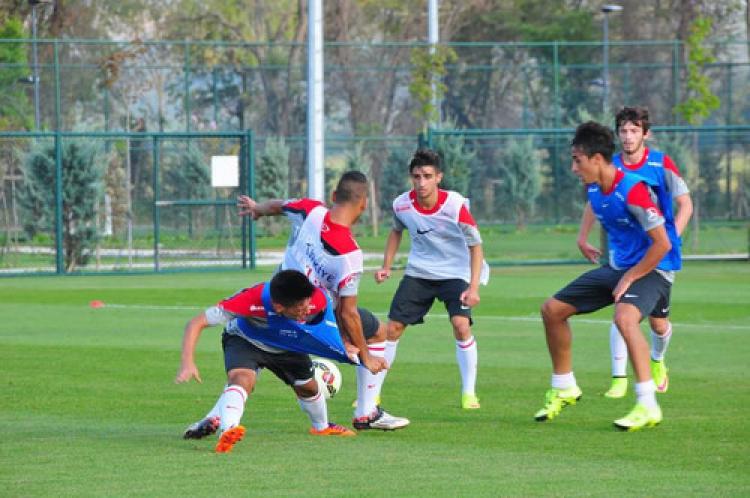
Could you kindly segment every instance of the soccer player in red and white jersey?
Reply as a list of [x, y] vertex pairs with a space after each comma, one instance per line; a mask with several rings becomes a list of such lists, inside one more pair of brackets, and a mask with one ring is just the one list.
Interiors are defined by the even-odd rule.
[[421, 323], [436, 299], [443, 302], [449, 314], [456, 343], [456, 356], [462, 380], [461, 406], [465, 409], [479, 409], [480, 405], [475, 390], [477, 370], [477, 344], [471, 330], [471, 308], [480, 303], [479, 288], [481, 273], [487, 269], [483, 259], [482, 242], [477, 225], [468, 208], [466, 199], [457, 192], [439, 189], [439, 185], [443, 177], [438, 154], [428, 149], [416, 150], [409, 167], [413, 189], [400, 195], [393, 203], [393, 227], [387, 240], [382, 268], [374, 274], [378, 284], [390, 277], [392, 265], [405, 229], [409, 231], [411, 247], [404, 276], [392, 300], [387, 328], [386, 359], [391, 366], [394, 360], [399, 339], [407, 326]]
[[292, 230], [285, 252], [281, 268], [300, 270], [316, 285], [325, 288], [336, 298], [336, 313], [341, 329], [359, 351], [360, 364], [357, 368], [357, 404], [354, 417], [358, 422], [355, 428], [391, 430], [402, 428], [409, 424], [409, 420], [391, 415], [378, 406], [374, 386], [380, 385], [378, 378], [383, 376], [387, 365], [384, 358], [386, 329], [371, 312], [357, 306], [358, 287], [363, 271], [363, 254], [350, 229], [357, 221], [366, 208], [368, 187], [366, 176], [359, 171], [350, 171], [342, 175], [332, 196], [333, 204], [329, 210], [322, 202], [313, 199], [269, 200], [260, 203], [246, 196], [240, 196], [238, 202], [241, 215], [250, 215], [254, 220], [262, 216], [286, 215], [292, 223]]
[[[660, 207], [666, 219], [667, 225], [673, 226], [677, 236], [681, 235], [688, 223], [693, 211], [692, 201], [687, 185], [674, 162], [667, 154], [648, 148], [645, 141], [651, 138], [649, 112], [645, 107], [629, 107], [625, 106], [617, 113], [615, 119], [615, 128], [620, 141], [622, 151], [614, 156], [613, 162], [618, 169], [649, 178], [651, 187], [658, 193]], [[651, 333], [651, 364], [658, 393], [667, 392], [669, 381], [664, 359], [672, 334], [672, 325], [668, 319], [670, 303], [666, 303], [657, 308], [649, 318]], [[610, 398], [620, 398], [625, 396], [628, 387], [627, 370], [628, 355], [626, 345], [614, 322], [610, 327], [610, 343], [612, 378], [610, 389], [603, 394]], [[587, 203], [582, 219], [578, 237], [578, 245], [584, 257], [596, 264], [601, 256], [601, 251], [586, 241], [595, 220], [590, 204]], [[666, 277], [674, 281], [674, 271]], [[676, 213], [673, 208], [672, 203], [676, 205]]]
[[262, 283], [240, 291], [191, 319], [185, 327], [180, 368], [175, 379], [176, 384], [194, 380], [201, 382], [200, 374], [194, 360], [194, 352], [202, 331], [208, 327], [223, 325], [222, 345], [227, 376], [227, 385], [212, 410], [200, 421], [188, 427], [184, 434], [185, 439], [200, 439], [220, 429], [221, 433], [215, 452], [228, 453], [245, 434], [245, 427], [240, 424], [247, 398], [254, 388], [259, 371], [263, 368], [269, 369], [281, 380], [291, 387], [297, 396], [300, 407], [308, 416], [312, 425], [310, 433], [314, 435], [354, 436], [354, 431], [328, 421], [326, 401], [313, 375], [313, 367], [309, 355], [279, 349], [245, 335], [237, 324], [237, 318], [243, 318], [254, 327], [268, 329], [268, 312], [261, 296], [268, 285], [270, 293], [270, 302], [274, 312], [288, 319], [300, 322], [312, 322], [325, 311], [327, 300], [322, 290], [314, 287], [304, 275], [294, 269], [278, 272], [269, 283]]

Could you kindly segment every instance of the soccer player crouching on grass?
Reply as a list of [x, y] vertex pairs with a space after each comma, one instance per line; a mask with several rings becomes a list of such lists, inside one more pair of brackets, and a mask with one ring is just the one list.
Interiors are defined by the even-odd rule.
[[281, 268], [301, 271], [316, 285], [325, 288], [335, 300], [336, 314], [341, 330], [359, 351], [360, 365], [356, 367], [357, 389], [357, 402], [353, 420], [354, 427], [359, 430], [375, 429], [393, 430], [405, 427], [410, 423], [408, 419], [391, 415], [378, 405], [375, 387], [381, 385], [380, 379], [388, 365], [384, 358], [386, 329], [371, 312], [357, 306], [359, 285], [363, 271], [363, 253], [350, 230], [367, 207], [368, 182], [365, 175], [357, 171], [348, 171], [342, 175], [332, 196], [333, 204], [329, 210], [322, 202], [313, 199], [267, 200], [260, 203], [245, 195], [238, 198], [239, 213], [257, 219], [262, 216], [286, 215], [293, 224]]
[[[674, 282], [674, 272], [681, 268], [680, 238], [692, 214], [693, 208], [689, 190], [677, 167], [669, 156], [662, 152], [647, 149], [645, 142], [650, 136], [649, 111], [642, 107], [624, 107], [616, 114], [615, 127], [623, 151], [613, 157], [613, 164], [620, 170], [640, 175], [657, 196], [659, 206], [665, 218], [665, 226], [672, 244], [670, 255], [673, 269], [662, 273], [669, 281]], [[663, 393], [668, 390], [669, 380], [664, 358], [672, 335], [672, 325], [668, 319], [670, 304], [668, 300], [659, 304], [649, 317], [651, 332], [651, 368], [658, 392]], [[616, 325], [610, 326], [610, 347], [612, 367], [612, 380], [610, 388], [604, 395], [609, 398], [623, 398], [627, 391], [627, 347]], [[585, 257], [594, 263], [598, 262], [601, 252], [586, 241], [595, 218], [591, 208], [587, 203], [582, 219], [578, 239], [578, 246]], [[673, 200], [677, 207], [676, 215], [672, 208]]]
[[282, 350], [247, 335], [239, 325], [238, 320], [246, 320], [246, 327], [274, 331], [294, 329], [294, 322], [314, 324], [314, 327], [328, 327], [338, 333], [338, 327], [329, 325], [330, 321], [324, 318], [328, 302], [323, 291], [314, 287], [302, 273], [292, 270], [277, 273], [269, 283], [261, 283], [239, 292], [191, 319], [186, 326], [183, 339], [181, 365], [175, 379], [175, 383], [184, 383], [194, 378], [201, 383], [200, 375], [194, 360], [194, 350], [204, 328], [223, 324], [222, 344], [227, 375], [227, 384], [217, 403], [204, 419], [190, 426], [184, 433], [185, 439], [199, 439], [220, 430], [221, 434], [215, 451], [226, 454], [244, 435], [246, 430], [240, 423], [248, 395], [253, 391], [259, 371], [263, 368], [268, 369], [295, 391], [300, 406], [312, 423], [311, 434], [326, 436], [355, 436], [353, 431], [328, 421], [326, 400], [313, 376], [313, 368], [310, 357], [306, 354]]
[[393, 227], [387, 240], [382, 268], [374, 274], [378, 284], [390, 277], [392, 264], [401, 240], [404, 229], [408, 230], [411, 241], [411, 247], [404, 276], [391, 302], [386, 347], [386, 359], [391, 366], [395, 358], [398, 342], [407, 325], [420, 324], [436, 299], [443, 302], [449, 314], [456, 343], [456, 356], [462, 380], [461, 405], [463, 409], [479, 409], [480, 405], [475, 390], [477, 371], [477, 345], [471, 330], [471, 308], [479, 303], [479, 286], [481, 277], [488, 277], [488, 268], [484, 262], [480, 233], [467, 205], [466, 199], [456, 192], [438, 189], [443, 176], [439, 155], [428, 149], [419, 149], [413, 156], [408, 168], [414, 189], [400, 195], [393, 201]]
[[610, 129], [597, 123], [588, 122], [579, 126], [571, 143], [572, 161], [571, 169], [587, 187], [588, 200], [595, 215], [607, 233], [611, 253], [610, 264], [584, 273], [546, 301], [541, 308], [547, 343], [553, 366], [551, 389], [547, 391], [545, 406], [534, 415], [537, 421], [551, 420], [567, 405], [575, 404], [582, 394], [573, 373], [571, 347], [572, 335], [568, 320], [572, 315], [592, 312], [615, 303], [615, 322], [627, 346], [637, 381], [635, 388], [637, 399], [635, 407], [624, 417], [613, 422], [617, 428], [630, 431], [653, 426], [661, 422], [662, 413], [655, 396], [656, 388], [649, 363], [648, 345], [640, 330], [640, 320], [652, 314], [657, 304], [669, 298], [671, 283], [656, 269], [669, 264], [670, 241], [663, 216], [652, 197], [652, 193], [640, 177], [616, 169], [612, 162], [614, 135]]

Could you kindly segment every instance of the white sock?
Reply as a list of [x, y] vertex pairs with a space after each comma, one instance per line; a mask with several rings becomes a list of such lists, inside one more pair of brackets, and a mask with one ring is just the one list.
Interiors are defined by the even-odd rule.
[[475, 389], [478, 359], [477, 346], [474, 336], [471, 336], [467, 341], [456, 341], [456, 356], [462, 380], [462, 393], [475, 394]]
[[381, 394], [383, 384], [396, 356], [396, 351], [398, 344], [398, 340], [394, 341], [386, 341], [385, 344], [384, 358], [386, 359], [388, 365], [388, 369], [381, 371], [376, 377], [375, 397], [376, 401]]
[[572, 371], [564, 374], [552, 374], [551, 381], [551, 387], [557, 389], [563, 390], [566, 389], [571, 388], [577, 385], [575, 377]]
[[328, 423], [327, 406], [325, 397], [320, 390], [317, 394], [309, 398], [298, 397], [298, 402], [300, 407], [307, 415], [313, 427], [317, 430], [322, 430], [328, 428]]
[[389, 340], [385, 342], [385, 353], [384, 357], [388, 364], [389, 368], [390, 368], [395, 360], [399, 340], [391, 341]]
[[[223, 394], [223, 389], [222, 391], [222, 395], [220, 395], [212, 409], [208, 412], [204, 418], [205, 419], [216, 417], [220, 417], [220, 414], [221, 402]], [[224, 389], [229, 386], [225, 385]]]
[[626, 343], [615, 323], [612, 323], [610, 329], [610, 341], [611, 363], [612, 377], [626, 377], [627, 375], [628, 352]]
[[654, 408], [657, 406], [656, 395], [656, 386], [653, 379], [647, 381], [641, 382], [635, 384], [635, 391], [637, 399], [637, 403], [641, 404], [649, 408]]
[[[357, 385], [357, 406], [354, 413], [354, 417], [358, 418], [371, 415], [377, 409], [377, 395], [379, 394], [383, 379], [383, 372], [376, 374], [372, 374], [369, 370], [362, 366], [356, 367]], [[384, 358], [386, 345], [385, 342], [367, 344], [370, 356]]]
[[245, 389], [238, 385], [233, 384], [226, 387], [220, 399], [220, 428], [222, 432], [239, 424], [242, 417], [247, 396]]
[[657, 334], [655, 331], [651, 330], [651, 358], [656, 361], [663, 361], [664, 357], [672, 335], [672, 324], [670, 323], [666, 334], [662, 335]]

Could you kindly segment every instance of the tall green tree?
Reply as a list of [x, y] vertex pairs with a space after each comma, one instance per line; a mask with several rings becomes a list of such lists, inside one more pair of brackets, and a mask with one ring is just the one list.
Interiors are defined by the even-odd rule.
[[[97, 214], [103, 200], [106, 159], [96, 141], [68, 140], [63, 144], [62, 155], [62, 244], [66, 271], [72, 271], [78, 267], [86, 265], [99, 237], [97, 225]], [[23, 159], [24, 182], [19, 192], [19, 203], [23, 211], [24, 228], [29, 236], [33, 237], [36, 233], [54, 230], [56, 157], [54, 142], [36, 142]]]
[[[33, 111], [27, 91], [31, 86], [24, 83], [31, 83], [31, 70], [28, 66], [27, 59], [27, 45], [23, 43], [1, 43], [0, 48], [0, 130], [29, 130], [33, 128]], [[18, 18], [8, 18], [0, 28], [0, 39], [18, 39], [27, 37], [21, 22]]]
[[[258, 199], [283, 199], [288, 197], [289, 185], [289, 157], [290, 149], [283, 137], [271, 137], [266, 139], [264, 148], [256, 165], [255, 178], [255, 194]], [[282, 224], [273, 217], [263, 217], [259, 221], [264, 230], [275, 236], [281, 229]]]
[[500, 188], [502, 194], [498, 199], [502, 206], [512, 206], [518, 230], [525, 230], [527, 224], [534, 213], [537, 198], [541, 192], [541, 166], [540, 151], [536, 150], [531, 138], [512, 140], [509, 146], [505, 149], [501, 165], [502, 181]]

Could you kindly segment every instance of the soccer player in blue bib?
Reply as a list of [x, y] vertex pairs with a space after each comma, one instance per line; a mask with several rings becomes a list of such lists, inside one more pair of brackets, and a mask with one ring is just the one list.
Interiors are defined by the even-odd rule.
[[624, 417], [614, 421], [615, 427], [630, 431], [656, 425], [662, 421], [662, 412], [656, 401], [656, 388], [650, 367], [648, 345], [640, 330], [640, 320], [651, 315], [659, 303], [669, 299], [671, 283], [659, 270], [672, 270], [670, 253], [672, 246], [663, 215], [652, 197], [653, 193], [641, 177], [617, 169], [611, 161], [615, 149], [613, 132], [608, 128], [592, 121], [579, 126], [571, 143], [572, 162], [571, 169], [587, 187], [587, 194], [593, 212], [607, 233], [611, 255], [609, 264], [587, 272], [571, 282], [543, 304], [541, 312], [553, 368], [551, 387], [546, 394], [545, 406], [534, 415], [537, 421], [552, 420], [567, 405], [573, 405], [581, 398], [582, 392], [576, 382], [572, 366], [572, 334], [568, 319], [573, 315], [592, 312], [615, 303], [614, 321], [626, 343], [637, 381], [635, 389], [637, 399], [635, 407]]
[[312, 362], [307, 353], [312, 353], [342, 361], [351, 361], [340, 335], [330, 298], [319, 288], [315, 287], [304, 274], [295, 270], [283, 270], [276, 274], [271, 280], [240, 291], [196, 316], [186, 324], [183, 341], [181, 364], [175, 379], [176, 384], [195, 379], [201, 381], [200, 374], [194, 360], [195, 348], [203, 329], [223, 324], [222, 345], [227, 376], [227, 385], [213, 408], [203, 419], [187, 428], [184, 434], [185, 439], [200, 439], [220, 430], [221, 434], [215, 450], [219, 453], [229, 453], [235, 444], [243, 438], [246, 430], [241, 421], [247, 397], [253, 392], [260, 369], [266, 368], [294, 390], [302, 410], [307, 414], [312, 426], [309, 432], [314, 435], [327, 436], [355, 436], [353, 431], [328, 421], [326, 400], [314, 378]]
[[[665, 226], [672, 242], [670, 257], [671, 269], [664, 269], [662, 274], [674, 283], [675, 272], [681, 269], [680, 236], [689, 222], [693, 209], [689, 190], [676, 165], [666, 153], [647, 148], [645, 142], [650, 136], [649, 111], [642, 107], [624, 107], [616, 114], [615, 123], [622, 150], [613, 157], [613, 163], [617, 169], [641, 176], [657, 196], [659, 206], [665, 218]], [[649, 318], [651, 333], [651, 369], [659, 393], [668, 391], [669, 379], [664, 359], [672, 334], [672, 325], [669, 320], [670, 302], [659, 303]], [[609, 390], [604, 395], [610, 398], [621, 398], [627, 393], [627, 348], [614, 322], [610, 328], [610, 341], [612, 382]], [[577, 244], [584, 256], [596, 264], [602, 253], [586, 241], [595, 218], [588, 204], [582, 218]]]

